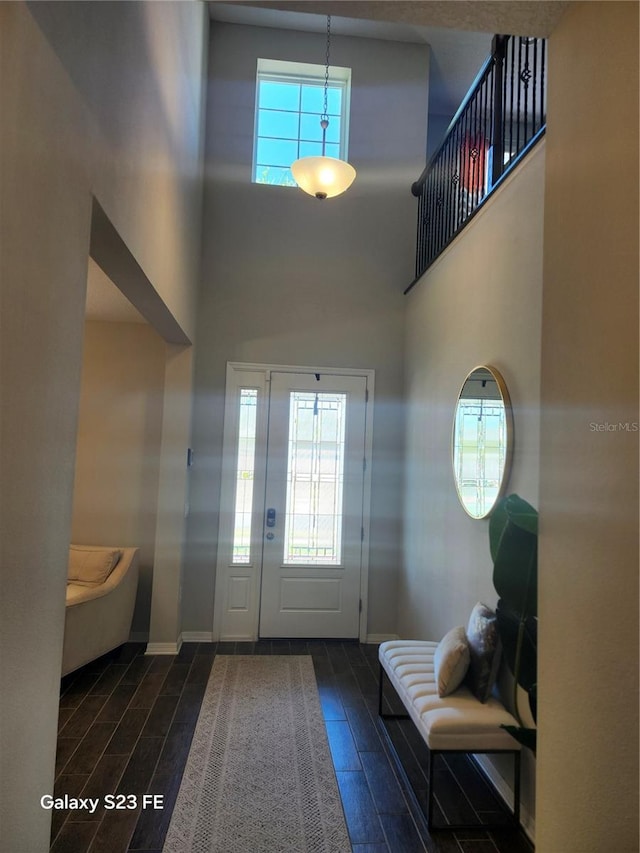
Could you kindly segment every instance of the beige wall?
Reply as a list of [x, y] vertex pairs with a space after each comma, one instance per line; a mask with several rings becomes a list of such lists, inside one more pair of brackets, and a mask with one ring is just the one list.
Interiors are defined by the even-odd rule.
[[162, 419], [163, 424], [160, 454], [161, 461], [158, 493], [153, 586], [148, 652], [178, 652], [183, 623], [181, 602], [184, 573], [184, 547], [186, 532], [186, 521], [189, 505], [189, 474], [191, 470], [187, 466], [187, 452], [192, 427], [193, 348], [169, 344], [166, 349]]
[[579, 3], [571, 7], [550, 40], [542, 348], [542, 395], [539, 586], [540, 649], [539, 656], [538, 850], [542, 853], [599, 853], [604, 849], [630, 853], [638, 848], [638, 433], [618, 429], [618, 424], [638, 423], [638, 7], [637, 3]]
[[[2, 200], [1, 214], [2, 352], [2, 481], [1, 710], [0, 821], [3, 845], [14, 853], [39, 853], [48, 849], [50, 813], [40, 808], [40, 797], [52, 790], [68, 546], [70, 540], [77, 423], [81, 374], [85, 292], [91, 228], [92, 195], [97, 195], [108, 216], [179, 324], [191, 335], [195, 308], [197, 249], [199, 232], [198, 139], [205, 9], [196, 3], [77, 4], [76, 3], [0, 3]], [[183, 70], [180, 91], [172, 86], [176, 67]], [[160, 459], [161, 470], [172, 461]]]
[[293, 188], [251, 184], [256, 58], [266, 56], [308, 62], [313, 55], [321, 61], [325, 51], [324, 35], [229, 25], [214, 25], [210, 49], [203, 284], [199, 315], [194, 433], [195, 458], [183, 627], [193, 631], [212, 631], [225, 368], [227, 361], [367, 368], [375, 369], [376, 400], [373, 431], [371, 551], [368, 633], [394, 632], [397, 570], [400, 562], [404, 301], [402, 293], [413, 277], [415, 214], [416, 204], [408, 189], [424, 165], [429, 54], [425, 46], [340, 37], [332, 38], [332, 63], [353, 67], [349, 156], [359, 175], [346, 195], [322, 203]]
[[30, 10], [87, 108], [91, 131], [91, 191], [189, 340], [193, 340], [195, 320], [194, 285], [199, 269], [203, 87], [202, 80], [206, 32], [204, 3], [170, 2], [83, 3], [79, 10], [77, 2], [30, 2]]
[[150, 326], [137, 323], [88, 322], [85, 328], [71, 535], [71, 541], [84, 544], [111, 544], [140, 547], [140, 577], [132, 630], [147, 637], [149, 629], [156, 529], [166, 345]]
[[[404, 518], [404, 569], [400, 582], [397, 623], [399, 636], [438, 640], [454, 625], [466, 624], [473, 605], [480, 600], [493, 607], [498, 599], [493, 586], [487, 520], [471, 520], [458, 501], [451, 464], [452, 423], [459, 390], [468, 372], [483, 362], [497, 368], [505, 380], [512, 401], [514, 421], [514, 456], [507, 492], [519, 494], [535, 506], [538, 502], [540, 355], [542, 272], [543, 201], [545, 142], [541, 142], [407, 296], [406, 383], [407, 423]], [[534, 813], [532, 771], [525, 767], [523, 805], [528, 820]]]

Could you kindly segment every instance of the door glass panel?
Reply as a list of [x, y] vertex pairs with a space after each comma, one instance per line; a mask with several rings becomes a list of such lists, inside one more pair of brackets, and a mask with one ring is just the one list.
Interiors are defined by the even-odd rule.
[[347, 395], [343, 393], [290, 392], [290, 405], [284, 545], [284, 565], [340, 565], [342, 560], [342, 508], [343, 500], [346, 408]]
[[249, 564], [251, 559], [250, 547], [255, 464], [257, 389], [241, 389], [239, 409], [238, 447], [236, 474], [236, 492], [234, 530], [232, 560], [233, 564]]

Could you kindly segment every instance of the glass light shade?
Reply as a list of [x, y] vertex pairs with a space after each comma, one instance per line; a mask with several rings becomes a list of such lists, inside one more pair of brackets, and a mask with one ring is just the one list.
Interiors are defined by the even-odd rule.
[[352, 183], [356, 176], [356, 170], [347, 162], [334, 158], [323, 156], [303, 157], [294, 162], [291, 167], [292, 174], [298, 185], [304, 192], [321, 199], [334, 197], [344, 192]]

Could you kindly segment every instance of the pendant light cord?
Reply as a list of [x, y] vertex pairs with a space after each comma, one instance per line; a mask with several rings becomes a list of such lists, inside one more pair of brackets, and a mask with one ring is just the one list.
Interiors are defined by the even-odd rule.
[[326, 137], [326, 130], [329, 124], [328, 111], [328, 90], [329, 70], [330, 48], [330, 34], [331, 16], [327, 15], [327, 33], [326, 54], [325, 69], [324, 92], [323, 112], [321, 116], [322, 138], [322, 156], [325, 157]]
[[[342, 152], [339, 138], [332, 137], [330, 141], [333, 156], [326, 156], [326, 131], [329, 124], [329, 99], [328, 95], [329, 83], [330, 59], [331, 15], [327, 15], [326, 40], [326, 59], [325, 66], [323, 111], [320, 115], [320, 123], [322, 130], [322, 155], [312, 154], [300, 157], [291, 164], [291, 173], [300, 189], [318, 199], [332, 198], [345, 192], [356, 177], [356, 172], [353, 166], [339, 158]], [[342, 106], [339, 102], [335, 104], [336, 127], [340, 132], [341, 110]], [[335, 95], [340, 95], [341, 77], [337, 75], [332, 86]], [[316, 77], [316, 95], [321, 94], [318, 90], [322, 84], [321, 78]], [[338, 131], [335, 137], [341, 137]]]

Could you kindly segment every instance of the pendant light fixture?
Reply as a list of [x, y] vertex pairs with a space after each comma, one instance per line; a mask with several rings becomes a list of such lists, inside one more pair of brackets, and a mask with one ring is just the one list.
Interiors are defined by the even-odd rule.
[[345, 161], [325, 155], [326, 143], [326, 131], [329, 124], [328, 109], [328, 92], [331, 16], [327, 15], [327, 38], [325, 72], [323, 112], [320, 123], [322, 130], [322, 155], [305, 157], [296, 160], [291, 166], [291, 172], [299, 187], [305, 192], [319, 199], [331, 198], [341, 194], [351, 185], [356, 175], [355, 169]]

